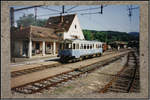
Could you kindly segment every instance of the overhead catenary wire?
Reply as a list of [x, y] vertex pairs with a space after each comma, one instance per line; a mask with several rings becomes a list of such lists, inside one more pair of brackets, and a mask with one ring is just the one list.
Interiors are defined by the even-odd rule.
[[54, 9], [53, 9], [46, 7], [39, 7], [41, 8], [53, 11], [57, 12], [61, 12], [61, 11]]
[[92, 13], [80, 13], [80, 15], [84, 15], [93, 14], [101, 14], [101, 12], [94, 12]]
[[80, 15], [84, 15], [93, 14], [103, 14], [103, 8], [107, 6], [108, 5], [101, 5], [100, 9], [101, 7], [101, 11], [89, 13], [80, 13]]
[[44, 16], [55, 15], [61, 14], [59, 13], [51, 13], [49, 14], [38, 15], [37, 17]]
[[79, 6], [74, 6], [68, 9], [66, 9], [66, 13], [67, 12]]
[[[96, 9], [100, 9], [102, 7], [98, 7], [92, 8], [84, 9], [73, 11], [71, 11], [73, 9], [79, 6], [74, 6], [70, 8], [63, 12], [67, 14], [68, 13], [68, 14], [74, 12], [83, 11], [90, 10], [88, 11]], [[62, 11], [61, 11], [54, 9], [48, 8], [47, 6], [43, 7], [45, 6], [41, 6], [39, 7], [45, 9], [50, 10], [56, 12], [60, 12], [58, 13], [54, 13], [48, 14], [38, 15], [35, 17], [46, 16], [53, 15], [57, 15], [61, 14]], [[94, 14], [99, 13], [101, 12], [97, 12]], [[83, 14], [85, 13], [81, 14], [81, 15], [85, 15]], [[90, 13], [93, 14], [95, 13]], [[68, 12], [69, 10], [70, 12]], [[86, 14], [88, 14], [87, 12]]]
[[102, 7], [94, 7], [96, 8], [91, 8], [79, 10], [76, 10], [68, 12], [68, 13], [77, 12], [89, 10], [100, 9]]

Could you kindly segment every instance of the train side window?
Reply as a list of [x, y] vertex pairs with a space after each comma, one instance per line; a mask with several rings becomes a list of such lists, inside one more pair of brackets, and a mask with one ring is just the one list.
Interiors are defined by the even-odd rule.
[[102, 48], [102, 45], [100, 43], [100, 48]]
[[87, 49], [89, 49], [89, 44], [87, 44]]
[[86, 44], [84, 44], [84, 49], [86, 49]]
[[90, 49], [92, 49], [92, 44], [90, 44]]
[[80, 49], [83, 49], [83, 44], [81, 44], [80, 47]]
[[79, 49], [79, 44], [76, 44], [76, 49]]
[[73, 49], [75, 49], [75, 44], [73, 42]]

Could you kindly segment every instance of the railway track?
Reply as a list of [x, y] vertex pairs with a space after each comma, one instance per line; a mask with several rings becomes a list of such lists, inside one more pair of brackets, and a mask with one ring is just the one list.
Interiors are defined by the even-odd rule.
[[121, 71], [119, 71], [115, 77], [98, 92], [101, 93], [112, 92], [119, 93], [125, 93], [134, 92], [139, 93], [140, 91], [139, 73], [139, 59], [137, 59], [137, 56], [135, 52], [130, 52], [128, 56], [127, 63]]
[[57, 64], [47, 65], [43, 65], [38, 67], [25, 69], [24, 70], [20, 70], [11, 72], [11, 76], [12, 78], [15, 77], [27, 74], [39, 71], [50, 68], [56, 67], [62, 65], [61, 63], [55, 63]]
[[126, 55], [127, 54], [123, 54], [121, 55], [116, 57], [110, 58], [106, 60], [99, 62], [86, 66], [79, 68], [75, 69], [65, 72], [64, 72], [60, 74], [55, 75], [50, 77], [48, 77], [44, 79], [32, 82], [19, 86], [15, 87], [11, 89], [13, 93], [14, 92], [17, 92], [25, 94], [31, 94], [35, 93], [40, 92], [45, 89], [50, 89], [52, 87], [57, 86], [57, 85], [68, 81], [78, 77], [83, 74], [93, 72], [91, 71], [95, 71], [94, 70], [109, 64], [114, 62], [122, 57]]
[[[47, 65], [43, 65], [38, 67], [25, 69], [24, 70], [20, 70], [11, 72], [11, 76], [12, 78], [15, 77], [28, 74], [31, 73], [43, 70], [50, 68], [57, 67], [63, 65], [60, 63], [56, 63], [58, 64]], [[110, 52], [106, 54], [103, 56], [109, 55], [115, 53], [111, 51], [112, 52], [108, 51]], [[121, 52], [125, 51], [123, 50], [119, 51]]]

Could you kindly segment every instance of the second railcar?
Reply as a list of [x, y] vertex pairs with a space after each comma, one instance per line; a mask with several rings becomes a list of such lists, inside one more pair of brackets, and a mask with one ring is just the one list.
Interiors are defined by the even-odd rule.
[[103, 48], [103, 52], [106, 52], [104, 51], [108, 50], [108, 45], [105, 43], [102, 44]]
[[70, 60], [74, 61], [77, 60], [83, 60], [81, 59], [86, 58], [92, 56], [98, 56], [102, 55], [103, 52], [102, 43], [97, 41], [93, 41], [81, 40], [64, 40], [66, 41], [62, 41], [64, 42], [60, 44], [60, 48], [58, 54], [59, 58], [60, 56], [60, 61], [62, 62], [66, 62]]

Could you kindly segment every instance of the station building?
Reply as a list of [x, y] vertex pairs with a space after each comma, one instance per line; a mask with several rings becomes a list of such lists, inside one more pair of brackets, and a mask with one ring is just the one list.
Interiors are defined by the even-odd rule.
[[127, 48], [127, 42], [119, 41], [115, 41], [108, 44], [112, 47], [111, 48], [119, 49], [118, 50], [121, 48]]
[[34, 56], [38, 55], [42, 56], [51, 55], [55, 55], [58, 53], [59, 47], [59, 43], [64, 40], [67, 39], [84, 39], [84, 36], [82, 32], [78, 18], [76, 14], [72, 14], [70, 15], [58, 16], [50, 17], [47, 21], [46, 25], [43, 27], [33, 26], [31, 25], [27, 27], [21, 27], [18, 29], [11, 31], [11, 56], [14, 57], [26, 57], [31, 58]]

